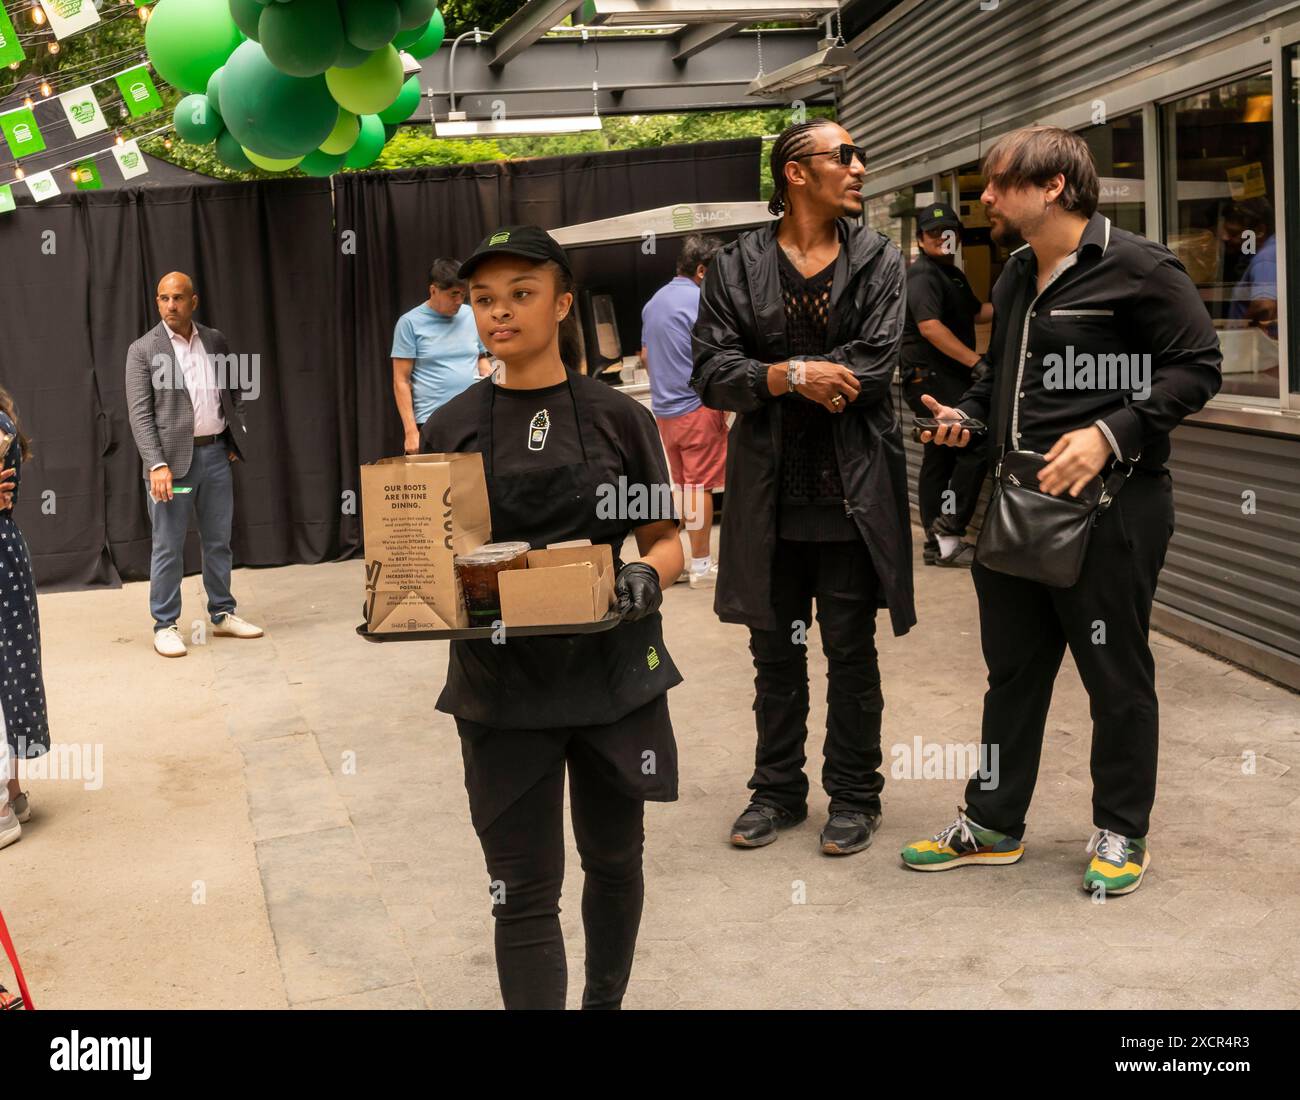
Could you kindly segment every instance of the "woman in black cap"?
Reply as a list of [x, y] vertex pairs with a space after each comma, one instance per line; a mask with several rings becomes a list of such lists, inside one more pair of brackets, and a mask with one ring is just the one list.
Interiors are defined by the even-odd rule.
[[[424, 452], [482, 452], [495, 541], [526, 541], [535, 548], [581, 538], [612, 546], [617, 571], [615, 587], [623, 622], [607, 633], [547, 636], [452, 642], [447, 681], [436, 707], [457, 719], [473, 824], [482, 844], [490, 878], [499, 983], [506, 1008], [564, 1008], [567, 982], [565, 951], [558, 916], [564, 864], [563, 799], [567, 764], [574, 835], [585, 875], [582, 912], [586, 941], [584, 1008], [619, 1008], [629, 979], [643, 901], [643, 803], [677, 798], [676, 751], [665, 693], [682, 680], [663, 645], [660, 588], [679, 576], [684, 559], [671, 503], [658, 518], [626, 507], [632, 500], [672, 500], [663, 452], [652, 415], [631, 398], [577, 372], [573, 284], [567, 256], [551, 237], [534, 226], [510, 226], [491, 234], [461, 267], [481, 339], [498, 366], [493, 379], [472, 387], [433, 413], [422, 430]], [[628, 533], [634, 533], [641, 559], [621, 565], [618, 554]]]

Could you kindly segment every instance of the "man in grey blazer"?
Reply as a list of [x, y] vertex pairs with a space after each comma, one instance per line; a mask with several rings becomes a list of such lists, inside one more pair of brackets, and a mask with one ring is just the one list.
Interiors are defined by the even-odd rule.
[[236, 604], [230, 590], [232, 558], [230, 542], [233, 513], [232, 463], [242, 460], [247, 438], [241, 391], [245, 376], [222, 333], [192, 321], [199, 300], [189, 276], [178, 272], [163, 277], [156, 292], [161, 323], [130, 346], [126, 364], [126, 391], [132, 432], [142, 459], [153, 533], [149, 604], [154, 620], [154, 647], [161, 656], [182, 657], [188, 652], [177, 626], [181, 610], [180, 586], [183, 574], [183, 549], [191, 512], [196, 513], [201, 540], [203, 578], [215, 634], [244, 638], [260, 637], [264, 631], [234, 615]]

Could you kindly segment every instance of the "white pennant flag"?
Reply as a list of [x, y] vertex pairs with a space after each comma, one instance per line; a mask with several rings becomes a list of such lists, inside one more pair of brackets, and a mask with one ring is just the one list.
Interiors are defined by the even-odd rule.
[[99, 22], [100, 18], [92, 0], [39, 0], [56, 38], [60, 39]]
[[108, 129], [108, 125], [91, 86], [86, 85], [79, 88], [60, 94], [59, 99], [67, 116], [75, 137], [80, 138]]
[[129, 179], [148, 172], [148, 167], [144, 157], [139, 148], [136, 140], [132, 139], [120, 145], [113, 145], [112, 150], [124, 179]]
[[30, 192], [38, 203], [60, 194], [60, 190], [50, 170], [26, 176], [25, 181]]

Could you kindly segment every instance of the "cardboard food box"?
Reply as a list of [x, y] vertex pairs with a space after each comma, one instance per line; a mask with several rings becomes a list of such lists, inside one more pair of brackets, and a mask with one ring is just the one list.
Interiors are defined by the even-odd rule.
[[480, 453], [461, 454], [423, 454], [383, 459], [360, 467], [366, 576], [365, 619], [371, 633], [415, 632], [469, 626], [453, 563], [454, 555], [471, 551], [491, 540], [489, 504]]
[[528, 551], [526, 569], [502, 572], [499, 576], [502, 620], [506, 627], [558, 625], [595, 622], [603, 618], [614, 604], [613, 554], [607, 543], [592, 547], [590, 540], [550, 544], [546, 549]]

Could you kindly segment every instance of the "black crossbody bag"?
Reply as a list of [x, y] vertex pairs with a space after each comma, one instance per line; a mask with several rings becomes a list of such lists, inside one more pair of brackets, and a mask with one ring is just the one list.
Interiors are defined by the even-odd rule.
[[1046, 464], [1046, 456], [1034, 451], [1005, 451], [995, 469], [993, 489], [976, 546], [975, 560], [985, 568], [1060, 588], [1072, 587], [1079, 579], [1093, 527], [1110, 506], [1132, 471], [1132, 467], [1115, 463], [1108, 477], [1094, 476], [1077, 497], [1049, 495], [1039, 488], [1038, 473]]

